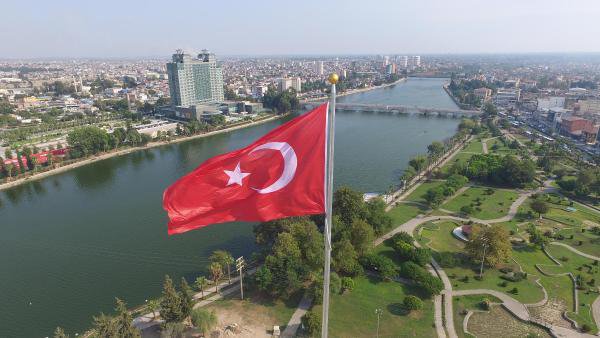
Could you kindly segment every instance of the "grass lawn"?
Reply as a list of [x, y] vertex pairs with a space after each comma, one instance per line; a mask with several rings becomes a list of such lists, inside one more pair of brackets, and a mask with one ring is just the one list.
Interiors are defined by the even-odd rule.
[[460, 224], [450, 221], [443, 221], [441, 222], [431, 223], [423, 225], [417, 232], [416, 238], [423, 247], [428, 247], [439, 252], [462, 252], [464, 248], [464, 243], [457, 239], [452, 235], [452, 231]]
[[[460, 208], [466, 205], [471, 205], [475, 210], [471, 216], [477, 218], [486, 220], [498, 218], [504, 216], [508, 213], [510, 207], [513, 202], [519, 196], [516, 192], [509, 190], [481, 187], [471, 187], [461, 194], [453, 198], [440, 207], [457, 213], [460, 213]], [[493, 192], [492, 194], [488, 194], [488, 190]]]
[[474, 139], [466, 146], [467, 147], [460, 152], [480, 153], [483, 153], [483, 150], [482, 141], [478, 139]]
[[388, 213], [392, 220], [393, 227], [400, 225], [422, 213], [428, 210], [425, 206], [418, 205], [405, 203], [400, 203], [392, 208]]
[[[382, 282], [374, 277], [357, 277], [355, 281], [355, 286], [354, 290], [343, 295], [331, 295], [330, 302], [329, 327], [329, 336], [334, 337], [374, 337], [376, 332], [377, 317], [374, 311], [379, 308], [383, 310], [380, 320], [380, 328], [379, 332], [381, 337], [432, 337], [436, 336], [433, 314], [433, 301], [429, 299], [423, 299], [424, 306], [422, 310], [406, 313], [402, 306], [402, 302], [405, 296], [411, 294], [419, 296], [419, 290], [413, 287], [394, 282]], [[322, 309], [319, 304], [312, 308], [317, 313], [321, 313]]]
[[423, 183], [415, 189], [412, 193], [407, 196], [405, 200], [409, 201], [413, 201], [425, 203], [425, 201], [423, 198], [424, 194], [425, 196], [426, 191], [432, 188], [437, 187], [445, 183], [444, 181], [428, 181]]
[[556, 233], [564, 236], [564, 240], [556, 240], [557, 242], [561, 242], [569, 245], [582, 252], [599, 257], [600, 257], [600, 236], [597, 235], [588, 230], [582, 232], [580, 228], [562, 228]]
[[460, 152], [457, 154], [441, 168], [442, 172], [453, 165], [455, 163], [465, 163], [475, 154], [471, 153], [464, 152]]

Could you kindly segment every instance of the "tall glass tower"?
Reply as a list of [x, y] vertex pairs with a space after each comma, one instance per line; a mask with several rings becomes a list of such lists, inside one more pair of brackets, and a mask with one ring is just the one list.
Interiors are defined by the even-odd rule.
[[223, 78], [221, 67], [217, 65], [215, 55], [204, 50], [195, 58], [188, 54], [184, 54], [180, 49], [172, 57], [172, 62], [167, 63], [167, 68], [172, 106], [189, 106], [206, 103], [220, 102], [224, 101]]

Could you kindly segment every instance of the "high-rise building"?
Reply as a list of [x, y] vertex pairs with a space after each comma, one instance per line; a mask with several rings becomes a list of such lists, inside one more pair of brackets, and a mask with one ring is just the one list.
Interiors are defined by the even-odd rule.
[[223, 76], [221, 67], [217, 64], [215, 55], [204, 50], [195, 58], [178, 50], [172, 57], [172, 62], [167, 63], [167, 71], [168, 75], [172, 106], [190, 106], [205, 103], [220, 102], [224, 101]]
[[398, 68], [399, 67], [405, 69], [408, 67], [408, 56], [399, 56], [397, 59]]
[[409, 61], [408, 59], [409, 66], [414, 67], [420, 67], [421, 63], [421, 61], [420, 56], [410, 56]]
[[281, 78], [279, 79], [278, 80], [278, 90], [283, 92], [292, 87], [292, 79], [286, 78]]
[[292, 83], [291, 82], [291, 87], [298, 93], [302, 92], [301, 91], [301, 84], [302, 82], [300, 77], [295, 77], [291, 79]]
[[315, 65], [315, 69], [317, 74], [320, 75], [324, 75], [324, 62], [322, 61], [317, 61], [317, 63]]

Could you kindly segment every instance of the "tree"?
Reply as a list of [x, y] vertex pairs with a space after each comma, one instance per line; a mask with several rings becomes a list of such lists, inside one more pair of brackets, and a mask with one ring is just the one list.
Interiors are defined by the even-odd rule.
[[153, 320], [155, 320], [157, 311], [160, 309], [160, 299], [150, 299], [147, 303], [147, 307], [150, 312], [151, 312], [153, 316]]
[[208, 284], [208, 280], [207, 278], [203, 276], [198, 276], [200, 277], [197, 277], [194, 283], [195, 287], [201, 291], [201, 296], [204, 297], [204, 289]]
[[364, 219], [366, 215], [366, 211], [362, 193], [345, 186], [340, 188], [334, 193], [333, 200], [333, 214], [338, 215], [340, 219], [346, 226], [350, 226], [355, 219]]
[[187, 282], [185, 278], [181, 277], [180, 305], [181, 313], [183, 318], [187, 318], [190, 314], [193, 306], [193, 295], [192, 291]]
[[374, 235], [373, 228], [369, 224], [364, 221], [360, 219], [355, 219], [351, 225], [350, 234], [351, 242], [354, 248], [359, 256], [366, 254], [373, 246]]
[[136, 338], [141, 337], [141, 333], [133, 324], [133, 318], [127, 309], [125, 302], [116, 297], [116, 306], [115, 310], [117, 314], [114, 320], [115, 320], [116, 331], [114, 337], [130, 338]]
[[53, 338], [69, 338], [69, 335], [66, 334], [62, 328], [59, 327], [58, 326], [54, 332]]
[[423, 197], [427, 203], [430, 208], [435, 208], [441, 204], [441, 202], [443, 202], [445, 198], [443, 187], [440, 186], [428, 189]]
[[161, 302], [161, 316], [167, 323], [176, 322], [181, 322], [185, 317], [181, 310], [181, 296], [176, 290], [170, 277], [166, 274], [163, 288]]
[[440, 157], [443, 153], [445, 149], [444, 145], [443, 143], [438, 141], [434, 141], [427, 147], [428, 151], [428, 156], [432, 158], [436, 158]]
[[409, 165], [414, 168], [417, 173], [420, 173], [423, 169], [424, 171], [427, 162], [427, 158], [425, 156], [419, 155], [409, 160]]
[[230, 285], [231, 283], [231, 279], [230, 270], [231, 266], [234, 262], [234, 260], [232, 256], [228, 251], [222, 250], [217, 250], [213, 252], [213, 253], [210, 257], [211, 262], [216, 262], [220, 264], [223, 268], [227, 267], [228, 279]]
[[115, 337], [117, 329], [116, 324], [112, 317], [102, 313], [98, 316], [93, 316], [93, 329], [98, 337]]
[[320, 313], [317, 313], [313, 311], [308, 311], [302, 318], [301, 320], [303, 328], [305, 329], [310, 336], [314, 336], [318, 334], [321, 330], [321, 317]]
[[217, 325], [217, 317], [214, 311], [210, 311], [202, 308], [197, 308], [192, 311], [191, 316], [192, 321], [193, 325], [201, 330], [205, 337], [209, 336], [209, 332]]
[[334, 247], [332, 251], [332, 268], [339, 273], [346, 275], [355, 276], [361, 272], [360, 266], [358, 262], [358, 256], [356, 252], [349, 239], [345, 238], [333, 244]]
[[404, 298], [403, 303], [405, 309], [409, 311], [418, 310], [422, 309], [423, 305], [422, 301], [419, 297], [411, 295], [409, 295]]
[[530, 204], [531, 209], [535, 212], [538, 213], [540, 219], [542, 218], [542, 214], [546, 214], [549, 210], [549, 208], [548, 204], [544, 201], [538, 198], [539, 199], [534, 199]]
[[78, 128], [70, 132], [67, 137], [67, 141], [71, 147], [69, 154], [75, 158], [82, 157], [97, 153], [108, 149], [108, 142], [109, 138], [107, 132], [97, 127], [91, 126], [87, 126]]
[[[508, 231], [500, 225], [493, 225], [491, 226], [472, 226], [471, 240], [466, 243], [465, 249], [468, 256], [476, 263], [481, 263], [482, 259], [490, 266], [494, 267], [510, 258], [511, 246]], [[485, 249], [485, 259], [483, 256]]]
[[529, 235], [529, 242], [537, 245], [541, 247], [545, 246], [549, 241], [548, 237], [543, 235], [533, 224], [532, 224], [528, 227], [527, 232]]
[[209, 269], [211, 275], [211, 279], [212, 279], [216, 289], [215, 289], [218, 294], [219, 292], [218, 286], [220, 279], [221, 279], [223, 274], [222, 267], [219, 263], [215, 262], [214, 262], [210, 264]]
[[381, 235], [392, 226], [392, 219], [385, 210], [387, 206], [383, 199], [379, 198], [373, 198], [366, 203], [366, 207], [367, 211], [366, 221], [373, 229], [377, 235]]

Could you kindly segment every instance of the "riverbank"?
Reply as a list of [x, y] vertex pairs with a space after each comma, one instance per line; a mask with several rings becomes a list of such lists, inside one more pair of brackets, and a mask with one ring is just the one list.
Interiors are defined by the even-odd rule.
[[[337, 93], [336, 96], [339, 97], [355, 94], [371, 91], [377, 89], [381, 89], [395, 85], [407, 81], [407, 78], [403, 78], [391, 83], [383, 84], [379, 86], [374, 86], [366, 88], [353, 89], [342, 93]], [[320, 101], [324, 99], [328, 99], [329, 97], [328, 95], [324, 95], [326, 96], [316, 98], [312, 98], [304, 100], [304, 101], [308, 102], [315, 101]]]
[[135, 152], [165, 145], [178, 143], [232, 131], [257, 125], [282, 118], [290, 114], [279, 115], [271, 116], [258, 120], [247, 123], [240, 124], [217, 130], [201, 134], [184, 137], [180, 137], [172, 140], [164, 141], [151, 142], [144, 146], [122, 149], [83, 159], [79, 161], [24, 177], [18, 178], [16, 180], [0, 184], [0, 191], [21, 185], [21, 184], [37, 180], [74, 169], [83, 166], [99, 161], [128, 154]]

